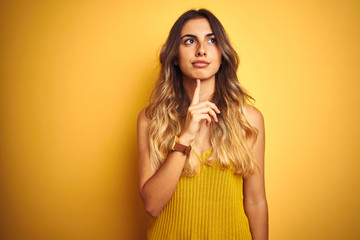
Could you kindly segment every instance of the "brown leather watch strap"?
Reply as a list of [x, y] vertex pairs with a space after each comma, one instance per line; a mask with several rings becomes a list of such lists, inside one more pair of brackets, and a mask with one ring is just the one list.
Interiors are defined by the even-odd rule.
[[191, 151], [192, 146], [187, 146], [182, 144], [178, 142], [178, 138], [179, 137], [175, 136], [173, 146], [171, 149], [172, 153], [174, 151], [178, 151], [184, 153], [187, 157]]

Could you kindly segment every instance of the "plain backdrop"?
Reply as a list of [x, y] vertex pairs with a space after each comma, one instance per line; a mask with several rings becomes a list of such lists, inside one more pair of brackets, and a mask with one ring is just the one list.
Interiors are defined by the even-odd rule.
[[143, 208], [137, 189], [137, 161], [136, 122], [139, 111], [145, 107], [158, 72], [158, 55], [172, 25], [181, 14], [191, 8], [207, 8], [220, 19], [240, 57], [239, 80], [256, 100], [255, 106], [264, 114], [266, 133], [265, 175], [269, 214], [270, 240], [360, 239], [359, 221], [360, 206], [358, 181], [360, 166], [359, 134], [360, 112], [359, 108], [360, 2], [347, 0], [261, 1], [228, 0], [172, 1], [159, 0], [151, 1], [39, 1], [0, 1], [0, 89], [1, 125], [0, 141], [1, 239], [145, 239], [148, 217]]

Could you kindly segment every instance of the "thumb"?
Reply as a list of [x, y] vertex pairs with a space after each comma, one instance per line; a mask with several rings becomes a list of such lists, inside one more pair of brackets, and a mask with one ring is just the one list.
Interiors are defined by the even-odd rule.
[[193, 97], [191, 104], [192, 105], [199, 103], [200, 86], [200, 82], [201, 82], [198, 78], [196, 81], [196, 86]]

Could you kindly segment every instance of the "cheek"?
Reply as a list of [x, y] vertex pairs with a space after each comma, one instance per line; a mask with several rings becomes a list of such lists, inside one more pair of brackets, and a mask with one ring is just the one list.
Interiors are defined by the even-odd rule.
[[220, 49], [217, 49], [217, 51], [218, 61], [221, 62], [222, 60], [222, 55]]
[[190, 67], [191, 63], [191, 57], [190, 57], [187, 55], [181, 55], [179, 54], [178, 58], [179, 66], [185, 68], [186, 68]]
[[219, 54], [216, 54], [215, 60], [218, 66], [219, 65], [220, 66], [222, 62], [222, 56], [219, 52]]
[[180, 49], [178, 53], [179, 59], [187, 59], [191, 57], [192, 57], [193, 53], [193, 50], [192, 49], [188, 47], [189, 48], [184, 48]]

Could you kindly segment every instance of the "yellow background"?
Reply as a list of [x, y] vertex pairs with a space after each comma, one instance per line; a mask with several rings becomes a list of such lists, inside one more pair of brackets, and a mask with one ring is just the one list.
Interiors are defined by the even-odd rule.
[[359, 108], [360, 2], [347, 0], [321, 1], [289, 1], [285, 0], [265, 1], [160, 1], [9, 1], [0, 3], [0, 55], [1, 143], [0, 147], [1, 239], [145, 239], [147, 216], [144, 211], [137, 190], [136, 118], [138, 113], [146, 104], [158, 70], [157, 62], [159, 50], [175, 20], [187, 9], [203, 7], [210, 9], [223, 23], [241, 59], [239, 74], [240, 81], [256, 100], [256, 105], [264, 114], [266, 129], [266, 186], [269, 209], [270, 238], [275, 240], [300, 239], [359, 239], [360, 194], [358, 183], [360, 165], [359, 134], [360, 112]]

